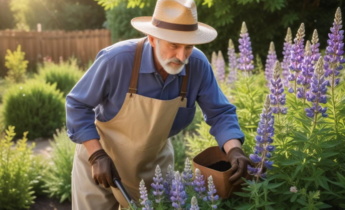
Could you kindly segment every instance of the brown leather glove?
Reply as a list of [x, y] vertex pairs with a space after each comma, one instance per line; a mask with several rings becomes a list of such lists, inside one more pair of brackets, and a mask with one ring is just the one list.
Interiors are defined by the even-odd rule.
[[236, 186], [244, 182], [241, 178], [242, 177], [247, 177], [248, 173], [247, 172], [247, 166], [248, 164], [252, 165], [251, 161], [250, 160], [244, 153], [242, 149], [238, 147], [235, 147], [231, 149], [230, 150], [227, 154], [228, 161], [230, 162], [231, 166], [230, 172], [231, 176], [230, 175], [229, 182], [234, 186]]
[[89, 157], [89, 161], [91, 165], [92, 169], [92, 176], [96, 184], [101, 184], [105, 187], [108, 188], [109, 186], [116, 187], [115, 182], [114, 184], [113, 179], [116, 179], [121, 180], [120, 177], [112, 160], [103, 149], [100, 149], [95, 152]]

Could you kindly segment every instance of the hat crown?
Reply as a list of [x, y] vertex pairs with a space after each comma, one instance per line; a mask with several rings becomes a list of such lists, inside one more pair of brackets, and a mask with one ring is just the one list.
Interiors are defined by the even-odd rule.
[[184, 25], [197, 24], [198, 22], [197, 15], [197, 11], [195, 3], [193, 0], [158, 0], [155, 9], [153, 16], [156, 20], [162, 21], [175, 24], [180, 24]]

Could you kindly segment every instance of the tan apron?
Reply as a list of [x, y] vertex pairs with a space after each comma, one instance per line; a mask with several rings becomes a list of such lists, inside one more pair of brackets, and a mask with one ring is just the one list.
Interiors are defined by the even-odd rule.
[[[141, 56], [144, 40], [138, 43], [129, 91], [126, 96], [123, 106], [115, 117], [109, 121], [105, 122], [96, 121], [95, 123], [100, 136], [100, 142], [107, 153], [113, 160], [118, 171], [123, 185], [133, 199], [139, 201], [139, 183], [143, 178], [148, 188], [150, 186], [157, 164], [161, 167], [163, 176], [165, 176], [168, 166], [174, 164], [174, 150], [168, 136], [179, 107], [186, 107], [187, 99], [185, 98], [189, 72], [189, 68], [187, 67], [187, 73], [183, 80], [181, 87], [180, 96], [171, 100], [160, 100], [147, 97], [136, 94]], [[117, 200], [123, 208], [129, 206], [119, 190], [115, 188], [111, 188], [112, 192], [108, 189], [95, 185], [91, 175], [91, 167], [87, 161], [88, 157], [86, 149], [81, 144], [77, 146], [72, 175], [72, 206], [73, 210], [103, 210], [115, 208]], [[112, 196], [115, 195], [116, 201]]]

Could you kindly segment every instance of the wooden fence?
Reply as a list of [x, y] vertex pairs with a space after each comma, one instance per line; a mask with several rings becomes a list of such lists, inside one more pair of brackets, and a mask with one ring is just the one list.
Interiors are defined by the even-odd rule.
[[0, 76], [4, 76], [6, 70], [4, 65], [7, 48], [12, 51], [16, 50], [17, 46], [21, 44], [21, 49], [25, 54], [25, 59], [29, 61], [29, 65], [31, 68], [36, 66], [36, 64], [42, 62], [44, 57], [50, 57], [52, 61], [57, 62], [62, 59], [66, 60], [72, 57], [77, 58], [79, 63], [86, 65], [89, 61], [93, 61], [99, 50], [111, 44], [111, 36], [109, 30], [102, 29], [100, 30], [73, 31], [69, 32], [63, 31], [45, 31], [41, 32], [33, 31], [28, 32], [8, 30], [0, 31], [0, 70], [1, 68]]

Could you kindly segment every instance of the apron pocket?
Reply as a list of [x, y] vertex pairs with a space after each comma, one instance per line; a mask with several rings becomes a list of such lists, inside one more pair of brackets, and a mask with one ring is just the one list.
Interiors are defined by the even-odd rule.
[[178, 133], [183, 129], [187, 127], [193, 120], [196, 110], [196, 106], [195, 106], [191, 108], [180, 107], [175, 118], [174, 122], [170, 131], [169, 136], [170, 137], [177, 134]]

